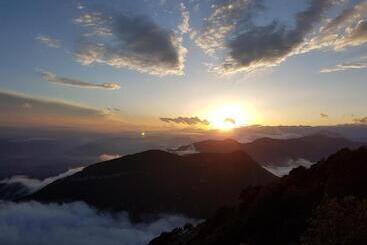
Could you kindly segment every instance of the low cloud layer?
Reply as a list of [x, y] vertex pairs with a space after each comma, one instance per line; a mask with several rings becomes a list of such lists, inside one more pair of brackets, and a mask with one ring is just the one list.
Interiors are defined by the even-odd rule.
[[115, 154], [103, 153], [105, 154], [101, 154], [99, 157], [100, 160], [103, 161], [107, 161], [115, 159], [122, 157], [123, 156], [119, 154]]
[[120, 85], [116, 83], [111, 82], [107, 82], [98, 84], [80, 80], [69, 78], [57, 76], [57, 75], [51, 72], [47, 71], [40, 71], [41, 75], [44, 80], [57, 84], [75, 87], [85, 88], [92, 89], [98, 89], [115, 90], [120, 89]]
[[254, 20], [263, 12], [268, 11], [264, 0], [218, 0], [212, 7], [211, 14], [205, 19], [203, 28], [192, 36], [197, 44], [207, 53], [217, 56], [222, 59], [222, 63], [210, 65], [212, 70], [221, 74], [226, 74], [241, 71], [250, 71], [261, 68], [274, 66], [279, 64], [291, 56], [316, 50], [325, 49], [342, 50], [349, 47], [362, 45], [367, 42], [367, 22], [363, 19], [367, 11], [367, 3], [362, 1], [340, 12], [335, 18], [328, 20], [327, 14], [336, 8], [342, 8], [342, 1], [328, 0], [310, 0], [306, 8], [295, 15], [293, 26], [275, 19], [267, 25], [257, 25]]
[[74, 174], [82, 170], [83, 166], [78, 168], [74, 168], [67, 171], [56, 176], [50, 177], [43, 180], [36, 179], [21, 175], [17, 176], [12, 176], [12, 177], [1, 180], [0, 179], [0, 184], [9, 184], [7, 185], [15, 184], [19, 184], [23, 186], [22, 192], [26, 194], [30, 194], [39, 190], [49, 184], [59, 179], [61, 179]]
[[60, 205], [54, 204], [45, 205], [35, 202], [20, 203], [4, 202], [0, 202], [0, 243], [8, 245], [17, 245], [21, 244], [34, 245], [47, 245], [51, 244], [58, 245], [116, 245], [120, 244], [129, 245], [141, 245], [146, 244], [153, 238], [157, 236], [164, 231], [169, 231], [186, 223], [193, 221], [181, 216], [173, 216], [163, 215], [157, 220], [153, 222], [134, 224], [130, 222], [126, 213], [122, 213], [111, 215], [105, 213], [101, 213], [85, 204], [81, 202]]
[[306, 159], [301, 159], [297, 159], [296, 160], [292, 159], [288, 160], [284, 165], [285, 166], [267, 165], [263, 166], [265, 169], [277, 176], [281, 177], [289, 174], [292, 169], [296, 168], [301, 166], [307, 168], [311, 167], [311, 166], [316, 163], [310, 161]]
[[160, 118], [160, 120], [166, 123], [184, 124], [192, 126], [195, 125], [208, 125], [210, 124], [208, 120], [203, 120], [197, 117], [179, 117], [175, 118]]
[[38, 35], [35, 39], [41, 43], [47, 46], [54, 48], [60, 48], [61, 46], [61, 42], [57, 39], [47, 36], [42, 35]]
[[86, 32], [79, 48], [76, 53], [77, 60], [84, 65], [89, 65], [95, 63], [106, 64], [116, 68], [126, 68], [155, 75], [182, 75], [184, 66], [186, 51], [182, 44], [182, 35], [189, 31], [189, 14], [184, 5], [181, 5], [182, 17], [182, 22], [177, 26], [177, 30], [171, 30], [161, 27], [148, 17], [144, 16], [138, 16], [110, 11], [94, 10], [96, 11], [87, 10], [81, 15], [75, 19], [75, 23], [85, 28]]

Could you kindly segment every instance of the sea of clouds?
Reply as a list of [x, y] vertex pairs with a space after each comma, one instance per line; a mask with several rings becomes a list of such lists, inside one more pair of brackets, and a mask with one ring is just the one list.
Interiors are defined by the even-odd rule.
[[193, 223], [196, 221], [181, 216], [169, 215], [161, 215], [158, 220], [142, 223], [130, 223], [127, 213], [123, 212], [116, 214], [106, 213], [102, 213], [82, 202], [77, 202], [66, 204], [43, 204], [36, 202], [25, 202], [21, 203], [7, 202], [0, 202], [0, 244], [13, 245], [89, 245], [135, 245], [146, 244], [152, 239], [164, 231], [169, 231], [174, 228], [182, 226], [188, 222]]

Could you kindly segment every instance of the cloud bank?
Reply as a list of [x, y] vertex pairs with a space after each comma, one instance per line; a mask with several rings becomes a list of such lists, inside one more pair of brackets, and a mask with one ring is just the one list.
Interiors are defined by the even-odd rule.
[[196, 125], [208, 125], [210, 124], [208, 120], [203, 120], [197, 117], [179, 117], [175, 118], [160, 118], [160, 120], [166, 123], [171, 123], [182, 124], [191, 125], [189, 126]]
[[286, 162], [284, 166], [266, 165], [263, 166], [263, 169], [264, 168], [275, 175], [279, 177], [281, 177], [289, 174], [292, 169], [296, 168], [301, 166], [307, 168], [311, 167], [311, 166], [316, 163], [309, 161], [310, 160], [300, 158], [300, 159], [293, 160], [295, 159], [290, 159]]
[[54, 204], [45, 205], [35, 202], [20, 203], [4, 202], [0, 202], [0, 243], [8, 245], [17, 245], [21, 244], [34, 245], [47, 245], [51, 244], [58, 245], [116, 245], [120, 244], [129, 245], [141, 245], [146, 244], [153, 238], [157, 236], [162, 232], [171, 230], [193, 220], [188, 219], [181, 216], [173, 216], [163, 215], [157, 220], [152, 222], [133, 224], [130, 222], [126, 213], [121, 213], [113, 215], [101, 213], [85, 204], [81, 202], [60, 205]]
[[97, 84], [85, 81], [78, 80], [70, 78], [61, 77], [51, 72], [47, 71], [40, 71], [41, 75], [44, 80], [54, 83], [68, 86], [84, 88], [93, 89], [98, 89], [115, 90], [120, 89], [120, 85], [116, 83], [110, 82], [103, 83]]
[[24, 190], [23, 188], [23, 193], [30, 194], [39, 190], [49, 184], [59, 179], [61, 179], [74, 174], [83, 170], [83, 166], [78, 168], [74, 168], [67, 171], [56, 176], [50, 177], [43, 180], [36, 179], [21, 175], [15, 176], [1, 180], [0, 179], [0, 184], [9, 184], [7, 185], [16, 184], [20, 184], [26, 189]]
[[75, 19], [75, 23], [85, 28], [87, 32], [84, 35], [84, 39], [76, 53], [76, 57], [79, 62], [84, 65], [89, 65], [95, 63], [106, 64], [116, 68], [126, 68], [137, 71], [161, 76], [168, 75], [182, 75], [184, 66], [186, 51], [182, 44], [183, 40], [182, 35], [189, 31], [189, 15], [184, 5], [181, 5], [182, 13], [182, 22], [175, 31], [164, 28], [155, 23], [153, 20], [145, 16], [137, 16], [124, 14], [111, 11], [86, 11], [80, 16]]

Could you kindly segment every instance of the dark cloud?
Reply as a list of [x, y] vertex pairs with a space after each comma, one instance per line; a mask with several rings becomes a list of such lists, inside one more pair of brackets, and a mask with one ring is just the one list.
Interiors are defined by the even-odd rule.
[[210, 124], [209, 121], [205, 120], [201, 120], [200, 118], [196, 117], [178, 117], [176, 118], [160, 118], [161, 121], [168, 123], [184, 124], [189, 125], [208, 125]]
[[75, 19], [75, 22], [87, 28], [89, 31], [76, 54], [78, 61], [85, 65], [96, 63], [103, 63], [118, 68], [126, 68], [157, 75], [165, 75], [172, 74], [179, 75], [183, 74], [183, 69], [186, 51], [182, 44], [182, 35], [189, 30], [188, 23], [188, 13], [184, 7], [182, 11], [183, 22], [178, 26], [176, 31], [166, 29], [159, 26], [151, 19], [145, 16], [134, 16], [121, 13], [103, 11], [91, 12], [87, 12], [81, 16]]
[[330, 118], [329, 117], [329, 115], [325, 113], [320, 113], [320, 117], [326, 119]]
[[331, 0], [312, 0], [308, 8], [304, 11], [297, 14], [295, 19], [296, 23], [294, 29], [288, 29], [285, 25], [275, 21], [268, 25], [264, 26], [254, 26], [246, 31], [240, 30], [244, 33], [236, 33], [235, 37], [229, 40], [227, 45], [230, 51], [231, 63], [224, 64], [223, 69], [228, 71], [242, 69], [250, 69], [277, 64], [285, 59], [289, 55], [299, 46], [302, 44], [306, 36], [321, 19], [324, 13], [331, 5], [335, 1]]
[[98, 89], [115, 90], [120, 89], [120, 85], [116, 83], [110, 82], [103, 83], [97, 84], [85, 81], [69, 78], [61, 77], [51, 72], [47, 71], [40, 71], [41, 75], [44, 80], [54, 83], [68, 86], [84, 88], [93, 89]]
[[51, 244], [58, 245], [116, 245], [120, 244], [129, 245], [141, 245], [146, 244], [153, 238], [157, 236], [164, 231], [169, 231], [177, 227], [183, 226], [185, 223], [194, 221], [181, 216], [167, 215], [163, 215], [157, 220], [152, 222], [133, 224], [129, 221], [128, 215], [124, 212], [112, 215], [107, 213], [101, 213], [84, 203], [80, 202], [59, 205], [57, 204], [42, 204], [35, 202], [18, 203], [6, 202], [0, 202], [0, 235], [1, 244], [12, 245], [26, 244], [29, 245], [47, 245]]
[[367, 117], [362, 117], [364, 118], [356, 118], [352, 120], [356, 123], [363, 124], [367, 124]]
[[329, 48], [340, 50], [349, 46], [358, 46], [367, 42], [366, 30], [367, 25], [363, 19], [367, 11], [367, 3], [363, 1], [356, 2], [353, 6], [342, 11], [333, 19], [327, 21], [326, 15], [331, 8], [339, 5], [343, 1], [327, 0], [310, 0], [307, 8], [295, 15], [295, 24], [291, 26], [287, 23], [283, 23], [275, 19], [270, 24], [260, 25], [255, 24], [254, 19], [267, 9], [263, 0], [217, 0], [212, 7], [212, 14], [204, 20], [204, 25], [202, 30], [192, 35], [196, 44], [206, 52], [222, 58], [222, 63], [210, 65], [211, 70], [223, 74], [241, 71], [250, 71], [260, 68], [278, 65], [290, 56], [315, 50]]
[[232, 118], [228, 118], [224, 119], [224, 121], [225, 123], [236, 124], [236, 120]]

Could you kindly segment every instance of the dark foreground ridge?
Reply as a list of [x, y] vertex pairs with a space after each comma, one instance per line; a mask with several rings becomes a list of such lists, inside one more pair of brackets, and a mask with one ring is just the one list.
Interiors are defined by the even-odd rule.
[[178, 228], [151, 241], [150, 245], [172, 245], [245, 244], [249, 245], [258, 244], [344, 244], [352, 245], [367, 244], [367, 148], [361, 148], [356, 150], [343, 149], [328, 158], [314, 165], [308, 170], [302, 167], [295, 169], [288, 175], [274, 182], [262, 187], [248, 187], [241, 193], [241, 204], [234, 208], [224, 208], [217, 211], [215, 215], [195, 227], [188, 225], [183, 228]]
[[203, 153], [184, 156], [180, 156], [162, 151], [152, 150], [132, 155], [128, 155], [121, 158], [92, 165], [80, 172], [50, 184], [44, 188], [25, 198], [44, 202], [62, 202], [83, 201], [102, 210], [121, 211], [127, 211], [137, 218], [140, 214], [169, 213], [178, 213], [194, 217], [202, 218], [214, 213], [215, 210], [224, 205], [234, 205], [238, 200], [239, 194], [242, 189], [250, 185], [262, 185], [278, 178], [268, 172], [245, 153], [241, 151], [229, 153]]

